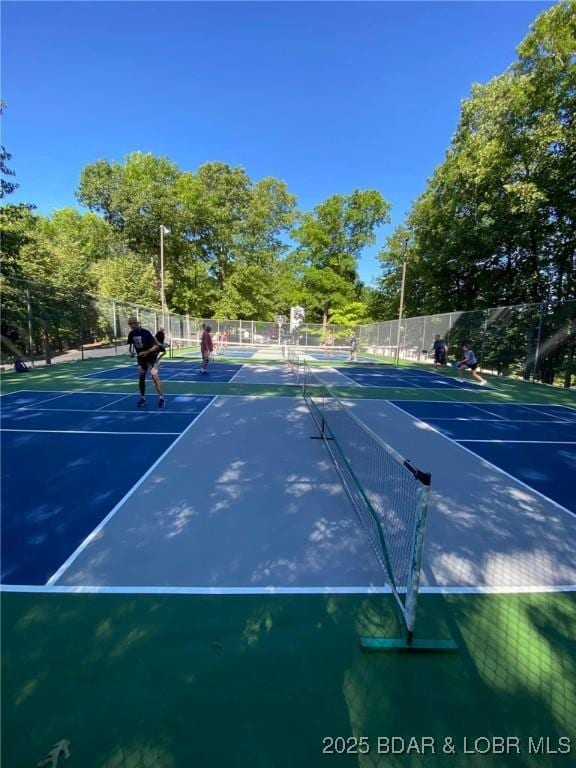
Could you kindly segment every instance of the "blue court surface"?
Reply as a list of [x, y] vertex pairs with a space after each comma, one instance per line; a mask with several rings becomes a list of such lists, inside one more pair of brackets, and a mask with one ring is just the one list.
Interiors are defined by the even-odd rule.
[[[161, 381], [178, 381], [187, 382], [205, 380], [220, 382], [229, 382], [242, 367], [240, 364], [234, 364], [215, 361], [210, 363], [206, 374], [202, 374], [198, 362], [194, 363], [183, 362], [179, 363], [167, 362], [161, 361], [159, 368]], [[138, 380], [138, 370], [136, 364], [128, 364], [101, 371], [96, 372], [79, 377], [85, 379], [112, 380]]]
[[134, 394], [43, 392], [22, 391], [1, 397], [2, 495], [3, 499], [1, 557], [2, 583], [7, 584], [43, 585], [84, 539], [146, 475], [164, 453], [196, 419], [214, 398], [203, 396], [169, 396], [167, 410], [157, 410], [157, 397], [149, 397], [146, 409], [136, 409]]
[[[369, 387], [410, 388], [437, 389], [477, 389], [480, 385], [468, 379], [461, 380], [446, 376], [442, 374], [415, 369], [403, 369], [386, 365], [369, 367], [361, 365], [335, 369], [359, 385]], [[484, 387], [485, 390], [491, 387]]]
[[576, 475], [576, 410], [565, 406], [516, 404], [484, 404], [437, 402], [418, 402], [396, 401], [394, 405], [429, 425], [441, 433], [572, 512], [576, 514], [576, 495], [574, 491], [574, 479]]
[[[350, 360], [350, 356], [349, 352], [337, 352], [331, 353], [324, 351], [317, 350], [310, 352], [303, 351], [307, 356], [319, 361], [325, 361], [346, 362]], [[356, 362], [374, 363], [376, 359], [369, 357], [364, 357], [358, 354]]]
[[[259, 349], [255, 346], [243, 346], [241, 347], [228, 347], [224, 350], [215, 352], [215, 357], [249, 359], [258, 353]], [[187, 351], [179, 351], [177, 348], [174, 352], [174, 356], [200, 361], [201, 357], [201, 353], [199, 349]]]

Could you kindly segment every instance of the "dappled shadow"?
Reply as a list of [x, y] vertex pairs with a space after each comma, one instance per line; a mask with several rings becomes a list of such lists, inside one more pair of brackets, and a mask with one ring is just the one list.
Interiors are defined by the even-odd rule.
[[314, 424], [303, 401], [288, 399], [219, 398], [94, 539], [58, 583], [73, 585], [126, 585], [185, 587], [306, 587], [383, 585], [383, 576], [321, 440], [310, 440], [315, 434]]
[[[568, 768], [571, 755], [529, 755], [529, 739], [548, 738], [553, 749], [562, 736], [576, 736], [574, 635], [576, 619], [575, 595], [473, 596], [422, 596], [416, 633], [421, 637], [450, 636], [458, 643], [457, 655], [361, 653], [359, 635], [398, 635], [389, 596], [316, 595], [212, 596], [8, 595], [3, 599], [3, 763], [15, 768], [35, 765], [59, 738], [71, 740], [71, 764], [85, 768], [203, 766], [230, 768], [261, 765], [271, 768], [316, 768], [333, 763], [368, 768], [450, 768], [455, 765]], [[518, 738], [520, 753], [463, 755], [464, 741], [503, 735]], [[378, 738], [434, 739], [435, 753], [378, 754]], [[371, 748], [368, 755], [322, 755], [324, 737], [367, 737]], [[442, 753], [447, 737], [457, 746], [456, 755]]]
[[556, 506], [477, 456], [442, 436], [420, 421], [389, 404], [365, 401], [349, 401], [348, 405], [378, 434], [404, 456], [432, 474], [432, 490], [426, 535], [424, 566], [425, 585], [443, 587], [455, 586], [477, 588], [549, 587], [576, 583], [576, 553], [573, 543], [576, 538], [576, 517]]

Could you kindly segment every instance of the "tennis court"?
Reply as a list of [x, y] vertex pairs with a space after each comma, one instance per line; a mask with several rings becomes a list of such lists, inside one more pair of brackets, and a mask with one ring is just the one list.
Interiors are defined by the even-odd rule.
[[[160, 364], [161, 376], [164, 381], [200, 381], [204, 375], [201, 370], [199, 362], [194, 364], [185, 362], [173, 363], [164, 361]], [[90, 379], [119, 380], [134, 380], [134, 365], [126, 364], [87, 374], [83, 378]], [[210, 376], [214, 381], [227, 382], [232, 381], [235, 376], [241, 369], [242, 365], [218, 361], [209, 366]]]
[[500, 404], [438, 403], [412, 403], [394, 402], [397, 406], [506, 472], [576, 514], [576, 498], [574, 493], [573, 480], [576, 475], [576, 410], [562, 406]]
[[368, 387], [388, 387], [434, 389], [474, 389], [478, 387], [476, 383], [447, 376], [445, 374], [416, 369], [401, 369], [388, 365], [362, 365], [358, 366], [350, 365], [343, 368], [338, 367], [337, 370], [350, 379], [361, 386]]
[[[432, 478], [416, 626], [417, 636], [451, 640], [456, 654], [371, 654], [360, 651], [360, 637], [396, 636], [401, 631], [390, 583], [330, 456], [296, 377], [283, 361], [233, 366], [218, 360], [201, 380], [180, 378], [187, 364], [163, 362], [168, 408], [159, 411], [150, 393], [145, 411], [136, 408], [135, 366], [115, 367], [105, 360], [29, 374], [25, 391], [16, 375], [5, 376], [2, 409], [3, 534], [4, 764], [17, 768], [37, 764], [60, 738], [71, 741], [69, 766], [266, 766], [282, 768], [339, 765], [375, 768], [429, 766], [570, 766], [574, 755], [563, 751], [566, 738], [575, 744], [576, 519], [567, 481], [576, 425], [573, 392], [553, 398], [538, 388], [462, 385], [448, 375], [385, 367], [370, 386], [349, 377], [350, 367], [318, 365], [316, 396], [327, 416], [342, 414], [338, 435], [368, 467], [373, 448], [348, 428], [349, 414]], [[464, 753], [464, 741], [502, 736], [517, 737], [518, 750]], [[529, 446], [509, 462], [489, 451]], [[406, 748], [411, 738], [429, 739], [427, 753]], [[215, 373], [220, 365], [236, 369], [225, 381]], [[385, 740], [394, 737], [397, 751], [385, 751]], [[455, 744], [455, 754], [442, 751], [447, 738]], [[367, 378], [374, 366], [351, 368]], [[547, 458], [531, 453], [538, 440]], [[358, 751], [361, 736], [369, 750]]]
[[[133, 394], [20, 391], [3, 396], [1, 409], [3, 491], [2, 580], [4, 584], [43, 585], [58, 567], [103, 520], [204, 410], [213, 398], [178, 396], [172, 399], [169, 414], [152, 409], [153, 398], [149, 399], [149, 408], [135, 411]], [[40, 493], [37, 482], [30, 481], [40, 473], [45, 479]]]

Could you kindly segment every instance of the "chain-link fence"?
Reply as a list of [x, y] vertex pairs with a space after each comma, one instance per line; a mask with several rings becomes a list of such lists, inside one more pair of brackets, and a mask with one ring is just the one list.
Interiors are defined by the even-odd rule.
[[364, 326], [360, 330], [360, 342], [364, 350], [389, 357], [424, 362], [430, 359], [435, 335], [446, 341], [450, 358], [462, 358], [462, 345], [467, 341], [476, 353], [482, 370], [503, 376], [511, 375], [542, 382], [570, 387], [576, 383], [576, 300], [561, 302], [551, 302], [494, 308], [467, 312], [457, 312], [403, 319], [399, 330], [398, 319]]
[[447, 344], [451, 358], [462, 357], [462, 343], [469, 342], [477, 355], [482, 369], [503, 376], [511, 375], [567, 387], [574, 386], [576, 375], [576, 300], [504, 307], [468, 312], [457, 312], [403, 319], [399, 330], [397, 319], [353, 328], [334, 325], [309, 324], [291, 325], [287, 317], [278, 316], [275, 321], [204, 319], [170, 313], [129, 302], [71, 291], [60, 287], [3, 277], [0, 283], [2, 294], [2, 363], [13, 362], [17, 356], [32, 364], [127, 353], [128, 316], [136, 315], [143, 326], [154, 332], [164, 326], [168, 340], [180, 339], [189, 343], [199, 339], [203, 324], [210, 324], [215, 335], [220, 338], [225, 334], [229, 342], [263, 345], [280, 343], [314, 347], [331, 341], [336, 345], [346, 345], [352, 334], [357, 334], [361, 351], [394, 358], [424, 362], [429, 361], [434, 337], [438, 334]]
[[135, 315], [143, 326], [155, 333], [160, 327], [164, 328], [168, 342], [190, 344], [199, 341], [203, 325], [210, 325], [217, 340], [225, 334], [228, 342], [262, 345], [279, 343], [312, 346], [324, 344], [330, 336], [335, 344], [346, 344], [352, 333], [351, 328], [335, 325], [307, 324], [291, 325], [288, 319], [279, 315], [275, 321], [239, 320], [220, 320], [209, 318], [198, 318], [172, 313], [162, 313], [161, 309], [142, 306], [131, 302], [71, 291], [67, 289], [3, 276], [0, 283], [2, 294], [2, 363], [11, 363], [19, 357], [32, 365], [69, 360], [82, 360], [95, 357], [127, 353], [128, 317]]

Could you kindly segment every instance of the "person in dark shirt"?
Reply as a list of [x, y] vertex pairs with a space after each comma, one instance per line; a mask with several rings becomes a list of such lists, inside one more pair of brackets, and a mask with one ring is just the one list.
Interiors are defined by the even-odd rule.
[[162, 358], [162, 357], [166, 355], [166, 351], [169, 345], [165, 341], [165, 331], [163, 327], [160, 327], [155, 335], [156, 340], [160, 346], [160, 349], [158, 355], [158, 360]]
[[146, 375], [149, 370], [159, 397], [158, 407], [162, 408], [166, 405], [158, 370], [157, 361], [160, 345], [149, 330], [142, 327], [136, 317], [132, 317], [127, 321], [131, 329], [128, 336], [129, 349], [132, 356], [136, 353], [139, 369], [139, 386], [140, 398], [137, 405], [141, 407], [145, 405]]
[[447, 345], [438, 333], [435, 337], [433, 344], [434, 364], [436, 366], [440, 365], [445, 366], [447, 362]]

